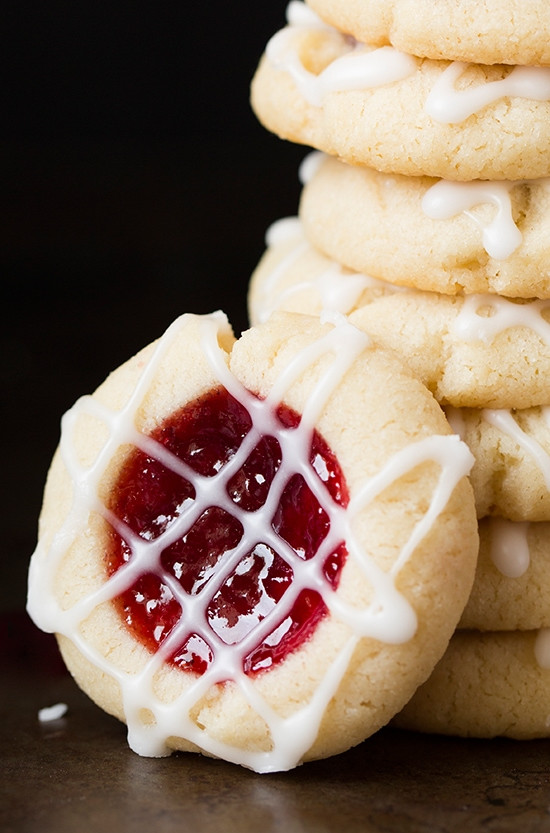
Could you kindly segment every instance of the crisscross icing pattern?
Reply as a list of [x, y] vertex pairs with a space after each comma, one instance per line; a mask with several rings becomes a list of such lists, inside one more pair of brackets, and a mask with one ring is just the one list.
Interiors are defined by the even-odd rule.
[[[30, 565], [28, 611], [41, 629], [67, 636], [92, 664], [115, 679], [120, 687], [130, 747], [140, 754], [157, 756], [171, 753], [166, 740], [178, 736], [217, 756], [261, 772], [288, 769], [297, 764], [315, 741], [324, 712], [347, 670], [356, 645], [364, 635], [389, 643], [403, 643], [412, 638], [416, 629], [416, 613], [395, 586], [396, 577], [446, 505], [458, 481], [469, 472], [473, 461], [470, 452], [457, 436], [431, 436], [403, 448], [347, 499], [344, 488], [328, 487], [326, 458], [312, 452], [319, 416], [348, 369], [369, 345], [368, 337], [337, 315], [324, 335], [296, 353], [263, 400], [245, 388], [230, 370], [218, 338], [226, 322], [222, 314], [179, 317], [161, 338], [122, 411], [111, 411], [92, 397], [84, 397], [63, 417], [61, 451], [74, 488], [71, 511], [48, 548], [39, 542]], [[214, 474], [203, 475], [152, 435], [145, 435], [136, 428], [135, 415], [166, 353], [191, 317], [199, 323], [201, 349], [222, 389], [246, 411], [250, 424], [237, 448]], [[247, 673], [246, 658], [262, 641], [281, 639], [301, 592], [316, 592], [329, 615], [347, 625], [348, 635], [308, 702], [302, 703], [293, 714], [282, 717], [261, 693], [254, 673]], [[181, 610], [176, 622], [159, 640], [159, 644], [135, 674], [120, 670], [116, 662], [85, 638], [82, 624], [99, 605], [118, 599], [145, 575], [161, 571], [166, 592]], [[172, 515], [151, 534], [142, 535], [121, 519], [113, 507], [99, 498], [99, 484], [117, 448], [128, 444], [191, 484]], [[354, 518], [390, 485], [427, 460], [434, 460], [441, 468], [427, 511], [414, 528], [389, 572], [385, 572], [369, 557], [354, 531]], [[214, 596], [250, 557], [251, 549], [260, 543], [267, 565], [273, 551], [283, 559], [292, 577], [277, 604], [270, 604], [237, 635], [208, 623], [208, 606]], [[54, 590], [55, 576], [70, 545], [87, 530], [91, 513], [101, 515], [130, 552], [105, 581], [69, 607], [63, 608]], [[176, 574], [162, 568], [163, 554], [212, 508], [229, 514], [244, 534], [222, 555], [205, 584], [194, 594], [185, 591]], [[272, 747], [267, 751], [249, 751], [214, 738], [192, 716], [194, 707], [217, 686], [233, 686], [268, 727]], [[272, 522], [290, 480], [298, 474], [328, 520], [316, 550], [307, 557], [294, 549]], [[264, 503], [258, 511], [250, 511], [233, 500], [230, 483], [265, 436], [278, 439], [280, 460]], [[155, 676], [181, 649], [191, 633], [195, 635], [187, 646], [189, 656], [199, 638], [211, 651], [197, 674], [171, 670], [186, 679], [178, 695], [167, 703], [155, 694]], [[104, 444], [90, 466], [79, 464], [72, 443], [77, 421], [84, 413], [99, 419], [108, 430]], [[359, 610], [338, 596], [336, 576], [344, 557], [354, 561], [373, 592], [373, 603]], [[281, 408], [286, 392], [316, 361], [330, 357], [297, 421], [281, 419]], [[330, 566], [332, 580], [327, 577], [327, 565], [337, 552], [340, 560]]]

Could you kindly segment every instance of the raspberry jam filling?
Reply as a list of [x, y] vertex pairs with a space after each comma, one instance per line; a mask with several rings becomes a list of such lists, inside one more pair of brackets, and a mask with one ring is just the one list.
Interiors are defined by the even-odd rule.
[[[328, 609], [318, 589], [301, 588], [292, 603], [284, 605], [279, 616], [275, 608], [291, 587], [298, 564], [314, 558], [330, 529], [329, 505], [347, 506], [348, 494], [339, 463], [318, 432], [313, 431], [308, 463], [326, 491], [326, 500], [319, 501], [296, 466], [287, 477], [275, 506], [267, 503], [271, 486], [284, 458], [284, 429], [295, 429], [301, 421], [297, 413], [282, 405], [275, 415], [283, 433], [277, 437], [262, 433], [236, 472], [223, 477], [224, 467], [232, 460], [254, 424], [246, 407], [220, 387], [180, 409], [155, 430], [152, 437], [198, 476], [183, 476], [138, 448], [130, 453], [111, 492], [108, 509], [144, 541], [151, 542], [151, 557], [137, 581], [113, 600], [131, 633], [154, 653], [177, 625], [181, 631], [177, 649], [170, 651], [169, 660], [181, 669], [203, 674], [216, 658], [216, 646], [239, 645], [244, 638], [249, 640], [241, 661], [243, 671], [249, 675], [271, 667], [297, 649], [311, 636]], [[111, 526], [106, 556], [107, 571], [110, 576], [133, 559], [132, 549], [121, 533]], [[324, 560], [321, 573], [329, 588], [336, 589], [347, 553], [343, 541]], [[225, 494], [221, 506], [199, 497], [201, 482], [218, 475]], [[198, 625], [195, 613], [186, 618], [186, 606], [198, 600], [201, 621]], [[253, 630], [270, 615], [270, 628], [254, 640]], [[170, 534], [170, 527], [180, 519], [176, 537]], [[284, 558], [289, 546], [298, 558]], [[155, 548], [154, 541], [166, 532], [166, 538]]]

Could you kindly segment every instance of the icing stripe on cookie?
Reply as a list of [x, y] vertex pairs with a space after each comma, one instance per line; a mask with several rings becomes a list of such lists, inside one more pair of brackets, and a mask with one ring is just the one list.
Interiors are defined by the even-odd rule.
[[[482, 240], [486, 253], [498, 260], [505, 260], [521, 245], [522, 235], [513, 219], [510, 192], [515, 185], [520, 184], [512, 181], [489, 182], [483, 181], [461, 182], [453, 182], [441, 180], [427, 190], [422, 200], [422, 208], [427, 217], [436, 220], [446, 220], [463, 213], [482, 229]], [[481, 222], [470, 210], [481, 203], [488, 203], [494, 205], [498, 211], [489, 223]]]
[[[321, 20], [316, 13], [299, 0], [292, 0], [287, 7], [287, 26], [272, 37], [266, 48], [266, 55], [273, 66], [288, 73], [305, 99], [313, 106], [321, 106], [326, 93], [352, 90], [367, 90], [405, 79], [417, 71], [420, 65], [418, 58], [389, 46], [376, 47], [356, 40]], [[536, 101], [550, 101], [550, 68], [541, 67], [515, 66], [504, 78], [494, 81], [484, 81], [458, 90], [455, 85], [473, 64], [454, 60], [443, 70], [427, 98], [424, 107], [426, 113], [436, 121], [446, 124], [457, 124], [499, 100], [513, 97]], [[349, 52], [334, 60], [317, 75], [307, 70], [301, 61], [293, 40], [294, 33], [300, 29], [325, 31], [339, 35]]]
[[[544, 669], [550, 669], [550, 628], [541, 628], [538, 632], [535, 639], [534, 650], [536, 661], [539, 666]], [[550, 728], [550, 716], [547, 722]]]
[[251, 318], [254, 323], [265, 322], [275, 310], [284, 309], [289, 298], [304, 291], [311, 291], [319, 298], [321, 309], [327, 312], [347, 314], [356, 308], [358, 301], [365, 290], [370, 288], [388, 292], [407, 291], [402, 288], [393, 286], [379, 279], [345, 269], [342, 265], [333, 260], [326, 258], [326, 268], [322, 268], [316, 276], [296, 282], [284, 289], [278, 286], [294, 263], [311, 248], [304, 236], [299, 218], [283, 218], [270, 226], [266, 233], [266, 244], [269, 248], [288, 242], [296, 241], [293, 246], [262, 281], [259, 291], [251, 303]]
[[306, 185], [314, 176], [322, 164], [325, 157], [325, 154], [321, 151], [316, 151], [314, 150], [306, 155], [299, 167], [299, 180], [302, 185]]
[[[316, 298], [320, 298], [321, 309], [348, 314], [352, 312], [366, 289], [378, 289], [382, 294], [413, 293], [412, 289], [395, 285], [371, 276], [345, 269], [335, 260], [323, 255], [318, 275], [283, 286], [285, 276], [295, 262], [313, 248], [305, 239], [299, 217], [289, 217], [277, 221], [271, 225], [266, 233], [266, 246], [270, 248], [295, 241], [288, 253], [273, 269], [263, 277], [253, 303], [251, 312], [254, 323], [265, 321], [273, 311], [286, 309], [288, 299], [301, 292], [309, 290], [314, 293], [311, 303], [312, 309]], [[458, 314], [453, 315], [448, 329], [458, 340], [466, 342], [479, 341], [489, 344], [500, 334], [511, 328], [524, 328], [537, 334], [544, 343], [550, 347], [550, 323], [545, 316], [550, 310], [550, 299], [515, 300], [492, 294], [478, 293], [462, 296]], [[416, 294], [420, 297], [431, 297], [417, 289]], [[311, 154], [313, 164], [317, 161], [318, 153]], [[364, 303], [376, 302], [378, 296], [374, 297]]]
[[449, 124], [460, 123], [486, 106], [504, 98], [519, 97], [530, 100], [543, 101], [550, 100], [550, 68], [516, 66], [505, 78], [497, 81], [489, 81], [462, 89], [456, 89], [455, 84], [471, 64], [453, 61], [444, 71], [433, 87], [426, 101], [425, 110], [436, 121]]
[[487, 409], [482, 410], [483, 419], [514, 440], [525, 453], [531, 456], [538, 466], [547, 488], [550, 490], [550, 456], [540, 444], [532, 437], [523, 431], [509, 410]]
[[529, 522], [514, 522], [499, 518], [492, 518], [489, 520], [491, 541], [490, 553], [492, 562], [501, 574], [510, 578], [519, 578], [528, 570], [530, 562], [530, 554], [527, 534], [529, 527]]
[[294, 45], [294, 36], [296, 29], [303, 28], [337, 31], [321, 21], [315, 13], [307, 8], [304, 3], [294, 0], [287, 8], [287, 26], [275, 34], [269, 41], [266, 48], [267, 58], [273, 66], [289, 74], [293, 79], [302, 96], [313, 106], [320, 106], [324, 98], [328, 93], [379, 87], [407, 77], [416, 70], [417, 62], [415, 58], [388, 46], [377, 48], [370, 47], [344, 35], [341, 36], [349, 51], [333, 61], [319, 74], [314, 74], [305, 68]]
[[510, 328], [517, 327], [524, 327], [537, 333], [544, 342], [550, 346], [550, 324], [544, 316], [544, 312], [550, 309], [550, 300], [531, 300], [525, 303], [517, 302], [497, 295], [479, 294], [472, 294], [464, 297], [461, 309], [452, 327], [456, 335], [467, 341], [474, 340], [480, 340], [489, 343], [499, 334]]

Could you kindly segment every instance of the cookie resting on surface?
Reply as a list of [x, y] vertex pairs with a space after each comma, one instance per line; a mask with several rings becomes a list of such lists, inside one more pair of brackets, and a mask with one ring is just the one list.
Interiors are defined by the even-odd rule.
[[441, 657], [464, 608], [473, 581], [478, 542], [473, 494], [466, 477], [473, 459], [426, 388], [397, 360], [342, 318], [322, 324], [317, 318], [280, 313], [235, 339], [224, 315], [181, 316], [163, 336], [111, 374], [92, 396], [82, 398], [64, 418], [61, 442], [48, 476], [36, 550], [29, 575], [29, 612], [39, 626], [57, 634], [62, 654], [77, 682], [101, 707], [127, 723], [130, 746], [143, 755], [166, 755], [172, 750], [199, 751], [263, 772], [290, 768], [303, 761], [339, 753], [368, 737], [398, 712]]

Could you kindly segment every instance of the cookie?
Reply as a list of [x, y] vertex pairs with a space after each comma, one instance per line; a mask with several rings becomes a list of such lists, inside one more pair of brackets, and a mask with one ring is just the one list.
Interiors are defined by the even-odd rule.
[[500, 736], [518, 739], [550, 737], [550, 631], [543, 629], [533, 631], [491, 632], [482, 634], [475, 631], [462, 631], [455, 634], [445, 655], [428, 681], [420, 688], [395, 721], [396, 725], [404, 728], [436, 733], [485, 738]]
[[546, 406], [522, 409], [446, 409], [447, 416], [453, 428], [467, 444], [475, 457], [475, 462], [470, 477], [474, 491], [478, 516], [496, 515], [515, 521], [550, 521], [550, 407]]
[[487, 518], [479, 522], [480, 547], [474, 585], [459, 625], [460, 629], [473, 629], [483, 631], [499, 631], [532, 630], [550, 627], [550, 532], [550, 523], [525, 523], [508, 521], [501, 518]]
[[550, 274], [547, 267], [550, 255], [550, 236], [547, 231], [550, 217], [550, 179], [521, 182], [451, 182], [425, 177], [403, 177], [349, 165], [327, 156], [305, 185], [301, 195], [300, 214], [306, 235], [314, 246], [349, 268], [400, 285], [447, 294], [486, 292], [521, 298], [550, 298]]
[[312, 315], [319, 315], [325, 311], [347, 314], [383, 295], [396, 293], [400, 289], [388, 283], [353, 271], [330, 259], [310, 245], [304, 235], [301, 221], [296, 217], [286, 217], [272, 224], [266, 234], [266, 250], [253, 273], [249, 284], [247, 301], [250, 322], [254, 325], [266, 321], [273, 311], [297, 312]]
[[[375, 49], [323, 24], [299, 2], [290, 4], [290, 23], [270, 40], [251, 85], [251, 104], [262, 125], [283, 138], [321, 150], [354, 165], [365, 165], [381, 171], [412, 176], [423, 175], [454, 180], [512, 180], [542, 177], [550, 172], [550, 68], [455, 63], [414, 58], [388, 46]], [[298, 7], [299, 15], [291, 14]]]
[[[335, 311], [349, 315], [353, 323], [365, 330], [379, 343], [399, 353], [418, 377], [426, 384], [440, 403], [473, 408], [525, 408], [550, 401], [550, 301], [513, 300], [493, 295], [449, 296], [398, 287], [352, 271], [323, 255], [306, 241], [301, 225], [291, 217], [272, 225], [267, 236], [268, 248], [253, 274], [249, 290], [249, 312], [252, 323], [264, 322], [275, 309], [318, 315], [325, 311]], [[482, 500], [486, 504], [493, 500], [494, 486]]]
[[445, 58], [461, 61], [471, 61], [488, 64], [503, 63], [507, 64], [550, 65], [550, 21], [546, 0], [531, 0], [527, 3], [516, 0], [485, 0], [481, 3], [474, 0], [438, 0], [437, 5], [427, 0], [307, 0], [309, 6], [331, 24], [363, 41], [374, 43], [380, 46], [388, 44], [406, 52], [435, 59]]
[[279, 314], [235, 341], [223, 314], [181, 317], [162, 337], [112, 374], [93, 396], [82, 398], [64, 418], [61, 443], [48, 476], [38, 542], [29, 577], [29, 612], [41, 628], [57, 633], [63, 655], [78, 683], [102, 708], [127, 722], [130, 746], [143, 755], [165, 755], [173, 749], [204, 752], [261, 771], [288, 769], [303, 760], [328, 756], [355, 745], [388, 721], [406, 702], [443, 653], [471, 590], [477, 552], [477, 524], [468, 473], [473, 459], [427, 391], [396, 359], [343, 319], [322, 324], [315, 318]]

